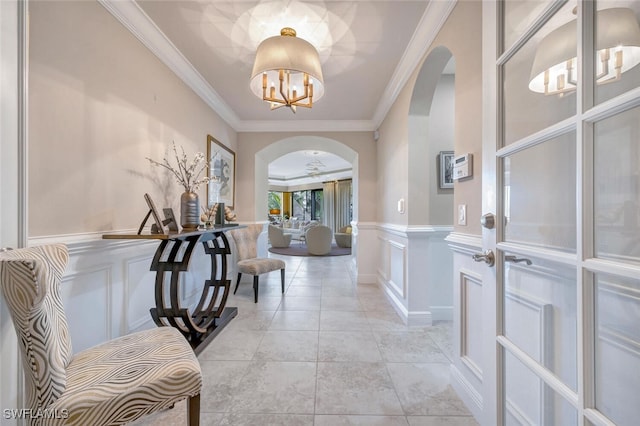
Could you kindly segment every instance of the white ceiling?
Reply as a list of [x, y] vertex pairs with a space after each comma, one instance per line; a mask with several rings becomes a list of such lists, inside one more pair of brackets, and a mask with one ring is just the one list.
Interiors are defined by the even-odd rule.
[[277, 159], [269, 164], [269, 184], [272, 185], [289, 187], [299, 185], [351, 178], [352, 176], [352, 165], [347, 161], [333, 154], [322, 151], [314, 150], [307, 150], [303, 151], [298, 151], [287, 154]]
[[[375, 130], [418, 63], [455, 3], [451, 2], [419, 0], [175, 0], [98, 0], [189, 85], [226, 121], [237, 131], [270, 131]], [[270, 111], [268, 105], [250, 92], [249, 81], [257, 45], [265, 38], [278, 34], [283, 25], [293, 27], [300, 37], [312, 43], [319, 50], [325, 82], [325, 95], [310, 109], [298, 108], [296, 115], [288, 108]]]
[[[452, 7], [450, 2], [430, 2], [426, 0], [326, 0], [99, 0], [103, 5], [210, 105], [222, 118], [238, 131], [341, 131], [345, 130], [372, 131], [376, 129], [427, 48], [429, 38], [435, 36]], [[267, 103], [256, 97], [249, 89], [249, 81], [257, 46], [264, 39], [278, 34], [285, 25], [294, 28], [298, 36], [312, 43], [319, 52], [325, 81], [325, 95], [310, 109], [298, 108], [296, 114], [287, 108], [271, 111]], [[300, 151], [287, 155], [269, 165], [270, 184], [290, 186], [352, 177], [351, 164], [336, 156], [325, 152]], [[307, 165], [316, 159], [322, 165], [313, 171]]]
[[[451, 1], [400, 0], [97, 0], [166, 64], [236, 131], [373, 131], [378, 127], [404, 85], [417, 66], [455, 4]], [[267, 104], [252, 94], [248, 86], [256, 47], [265, 38], [277, 34], [284, 25], [295, 28], [299, 37], [309, 41], [318, 49], [321, 59], [326, 87], [325, 96], [311, 109], [299, 108], [295, 115], [287, 108], [270, 111]], [[525, 0], [521, 2], [508, 2], [508, 23], [517, 22], [526, 25], [548, 3], [537, 0]], [[635, 0], [611, 0], [606, 7], [640, 5]], [[507, 27], [508, 33], [520, 34], [526, 29]], [[559, 12], [556, 19], [571, 20], [571, 16], [565, 17]], [[562, 8], [570, 12], [573, 5]]]
[[291, 120], [293, 112], [286, 108], [270, 112], [267, 104], [250, 92], [248, 85], [257, 46], [263, 39], [277, 35], [283, 26], [293, 27], [300, 37], [314, 44], [321, 57], [326, 89], [325, 96], [311, 109], [299, 108], [295, 118], [321, 120], [371, 120], [378, 103], [427, 5], [427, 1], [311, 1], [285, 0], [239, 1], [173, 1], [139, 0], [138, 4], [160, 29], [196, 68], [241, 120]]

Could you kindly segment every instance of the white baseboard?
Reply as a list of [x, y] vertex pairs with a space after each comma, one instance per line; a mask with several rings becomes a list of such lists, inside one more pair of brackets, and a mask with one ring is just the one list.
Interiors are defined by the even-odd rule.
[[433, 321], [453, 321], [453, 306], [431, 306], [430, 309], [431, 316]]
[[382, 288], [387, 298], [394, 309], [398, 314], [406, 325], [411, 326], [432, 326], [432, 314], [428, 311], [409, 311], [393, 291], [383, 282], [381, 276], [377, 281], [378, 285]]
[[415, 311], [413, 312], [409, 312], [408, 317], [406, 322], [408, 326], [431, 326], [433, 322], [432, 312], [426, 311]]
[[475, 418], [477, 420], [481, 419], [483, 410], [483, 400], [481, 395], [471, 384], [457, 368], [454, 364], [450, 364], [450, 380], [452, 386], [458, 395]]

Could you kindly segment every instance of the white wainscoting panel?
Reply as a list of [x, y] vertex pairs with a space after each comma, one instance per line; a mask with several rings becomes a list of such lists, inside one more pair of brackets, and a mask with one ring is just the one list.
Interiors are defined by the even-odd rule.
[[378, 233], [376, 223], [352, 222], [352, 232], [353, 236], [352, 243], [352, 256], [355, 256], [356, 260], [355, 266], [357, 270], [355, 271], [357, 283], [372, 284], [377, 283], [378, 255], [377, 257], [378, 250], [377, 246], [378, 242]]
[[111, 338], [110, 328], [113, 306], [111, 297], [112, 279], [112, 265], [106, 265], [102, 267], [87, 269], [69, 274], [65, 274], [60, 287], [74, 352], [78, 352], [105, 341]]
[[377, 273], [379, 278], [383, 283], [389, 281], [390, 267], [390, 245], [388, 239], [379, 235], [377, 236], [378, 242], [378, 258], [379, 260], [377, 269]]
[[154, 325], [149, 311], [150, 307], [155, 306], [155, 299], [154, 295], [155, 287], [155, 273], [148, 271], [153, 258], [147, 254], [123, 260], [125, 271], [125, 280], [127, 301], [126, 322], [126, 332], [131, 332], [149, 328]]
[[407, 298], [406, 283], [406, 253], [407, 249], [405, 245], [395, 241], [388, 241], [389, 253], [389, 278], [387, 282], [388, 288], [395, 293], [396, 297], [404, 300]]
[[482, 381], [482, 353], [483, 349], [481, 335], [482, 337], [482, 320], [483, 314], [481, 305], [476, 302], [482, 299], [482, 280], [480, 276], [465, 270], [461, 270], [459, 274], [460, 298], [460, 350], [459, 355], [462, 362], [468, 369], [480, 381]]
[[451, 275], [451, 253], [444, 240], [450, 231], [451, 227], [413, 226], [403, 226], [387, 224], [379, 224], [378, 228], [377, 243], [378, 241], [377, 281], [398, 313], [408, 325], [417, 326], [431, 325], [434, 318], [432, 310], [437, 310], [437, 319], [451, 320], [453, 309], [453, 295]]
[[483, 402], [482, 393], [483, 389], [482, 376], [484, 368], [482, 337], [483, 333], [482, 320], [482, 269], [485, 265], [474, 262], [471, 257], [475, 253], [481, 252], [482, 240], [480, 236], [456, 233], [450, 233], [446, 240], [453, 254], [453, 274], [452, 278], [453, 288], [453, 358], [451, 368], [452, 386], [477, 420], [482, 418]]

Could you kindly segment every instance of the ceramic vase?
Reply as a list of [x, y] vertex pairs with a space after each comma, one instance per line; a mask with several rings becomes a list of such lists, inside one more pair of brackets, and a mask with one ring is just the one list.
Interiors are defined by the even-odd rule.
[[180, 199], [181, 211], [181, 225], [184, 231], [196, 231], [200, 223], [200, 210], [199, 197], [197, 193], [187, 191], [182, 194]]

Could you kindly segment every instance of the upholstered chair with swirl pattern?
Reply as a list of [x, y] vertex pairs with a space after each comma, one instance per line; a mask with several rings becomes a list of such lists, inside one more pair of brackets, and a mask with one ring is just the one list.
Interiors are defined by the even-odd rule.
[[258, 303], [259, 281], [259, 276], [265, 273], [280, 270], [281, 274], [281, 280], [282, 294], [285, 290], [285, 261], [278, 259], [257, 257], [257, 247], [258, 239], [263, 230], [263, 224], [252, 224], [243, 228], [230, 231], [227, 233], [233, 238], [236, 248], [237, 264], [238, 274], [234, 294], [236, 293], [243, 273], [253, 276], [254, 303]]
[[56, 244], [8, 251], [0, 254], [0, 287], [11, 315], [18, 338], [25, 376], [26, 399], [25, 406], [33, 412], [46, 412], [50, 415], [31, 418], [31, 424], [51, 425], [56, 424], [87, 426], [114, 425], [129, 423], [147, 414], [172, 407], [176, 402], [187, 399], [188, 425], [199, 425], [199, 406], [202, 377], [199, 363], [188, 343], [181, 333], [171, 327], [162, 327], [126, 335], [89, 349], [73, 354], [68, 327], [59, 290], [60, 285], [69, 257], [66, 245]]

